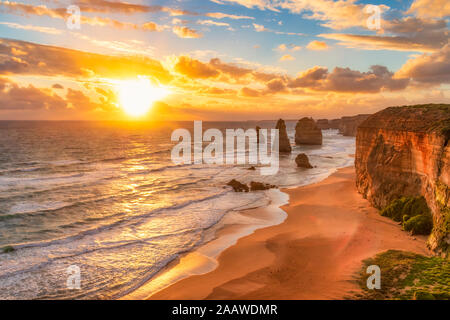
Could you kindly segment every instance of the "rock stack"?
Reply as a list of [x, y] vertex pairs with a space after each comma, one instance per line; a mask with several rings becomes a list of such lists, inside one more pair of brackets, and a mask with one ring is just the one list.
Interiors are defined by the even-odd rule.
[[315, 121], [311, 118], [304, 117], [298, 121], [296, 126], [295, 141], [298, 146], [303, 144], [308, 145], [322, 145], [322, 133], [320, 128], [316, 125]]
[[284, 120], [280, 119], [279, 119], [276, 125], [276, 129], [280, 130], [279, 131], [279, 152], [282, 153], [289, 153], [292, 151], [289, 139], [287, 133], [286, 126]]
[[308, 158], [306, 154], [302, 153], [300, 154], [298, 154], [295, 160], [297, 167], [306, 168], [311, 169], [309, 168], [313, 168], [313, 167], [310, 163]]

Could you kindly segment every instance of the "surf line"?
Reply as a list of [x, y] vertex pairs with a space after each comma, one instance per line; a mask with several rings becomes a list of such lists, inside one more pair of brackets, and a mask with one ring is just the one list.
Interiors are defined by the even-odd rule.
[[[277, 173], [279, 169], [279, 129], [272, 129], [268, 138], [268, 129], [260, 129], [257, 131], [251, 128], [244, 131], [242, 128], [225, 130], [225, 153], [224, 150], [224, 137], [222, 131], [216, 128], [210, 128], [203, 133], [202, 126], [202, 121], [194, 121], [194, 126], [193, 153], [192, 150], [192, 139], [191, 132], [186, 129], [177, 129], [172, 132], [171, 141], [180, 142], [172, 148], [171, 157], [172, 162], [177, 165], [182, 164], [215, 164], [219, 165], [226, 164], [259, 164], [263, 165], [259, 169], [261, 175], [273, 175]], [[203, 142], [210, 142], [203, 150]], [[248, 158], [247, 156], [246, 143], [248, 140]], [[269, 147], [272, 151], [268, 154]]]

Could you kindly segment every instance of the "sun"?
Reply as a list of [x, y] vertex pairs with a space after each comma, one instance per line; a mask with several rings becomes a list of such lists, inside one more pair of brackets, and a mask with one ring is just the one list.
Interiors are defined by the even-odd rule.
[[124, 80], [117, 84], [119, 102], [125, 112], [129, 115], [135, 117], [145, 115], [152, 107], [153, 103], [165, 97], [169, 92], [167, 88], [153, 84], [148, 78], [141, 78], [130, 80]]

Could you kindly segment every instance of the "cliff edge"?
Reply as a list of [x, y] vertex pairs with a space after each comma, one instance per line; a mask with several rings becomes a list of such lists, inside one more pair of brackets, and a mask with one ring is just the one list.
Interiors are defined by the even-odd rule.
[[433, 218], [433, 230], [428, 241], [428, 246], [433, 250], [439, 253], [447, 253], [450, 247], [450, 137], [450, 105], [438, 104], [395, 107], [387, 108], [369, 117], [357, 128], [355, 164], [357, 179], [357, 190], [378, 209], [383, 209], [392, 201], [401, 197], [424, 196], [432, 212]]

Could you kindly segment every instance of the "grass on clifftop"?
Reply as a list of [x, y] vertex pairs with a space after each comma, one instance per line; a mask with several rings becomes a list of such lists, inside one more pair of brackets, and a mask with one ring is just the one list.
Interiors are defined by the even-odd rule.
[[432, 215], [424, 197], [403, 197], [393, 201], [381, 211], [381, 215], [388, 217], [398, 222], [402, 222], [403, 229], [406, 231], [410, 231], [413, 235], [417, 234], [428, 235], [431, 233], [433, 226]]
[[[409, 252], [394, 250], [389, 250], [364, 261], [364, 265], [360, 273], [360, 278], [358, 282], [364, 292], [357, 294], [352, 298], [361, 299], [382, 300], [386, 299], [395, 300], [399, 299], [404, 300], [412, 299], [421, 300], [450, 300], [450, 264], [448, 259], [439, 257], [427, 257], [417, 254]], [[381, 271], [381, 289], [368, 290], [367, 286], [367, 278], [371, 275], [366, 273], [367, 267], [371, 265], [376, 265], [380, 267]]]

